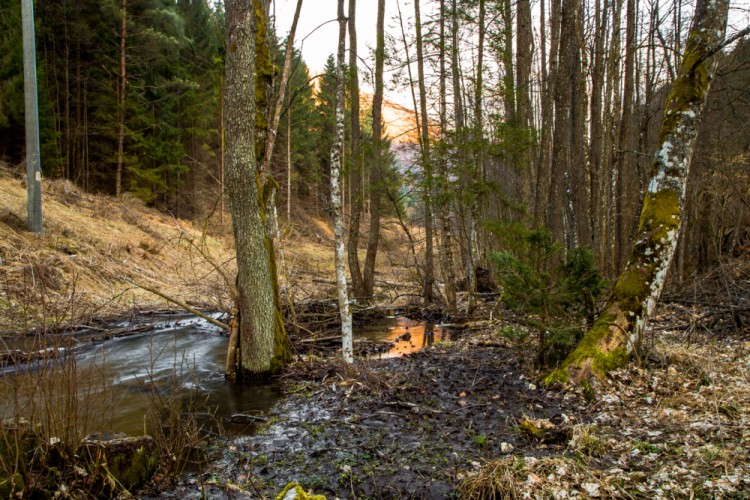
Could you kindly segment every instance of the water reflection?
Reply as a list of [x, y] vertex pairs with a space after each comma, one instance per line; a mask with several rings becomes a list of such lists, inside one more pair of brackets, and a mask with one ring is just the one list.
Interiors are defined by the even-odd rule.
[[[228, 420], [234, 414], [258, 415], [267, 413], [283, 394], [276, 384], [240, 385], [224, 379], [225, 359], [228, 339], [219, 329], [202, 319], [191, 316], [168, 315], [153, 318], [148, 332], [105, 341], [79, 343], [69, 337], [65, 342], [66, 347], [54, 346], [51, 352], [67, 353], [66, 348], [75, 347], [75, 355], [48, 358], [23, 366], [9, 367], [3, 376], [0, 371], [0, 420], [21, 416], [36, 421], [45, 421], [51, 414], [64, 425], [77, 427], [81, 433], [104, 431], [123, 432], [134, 435], [146, 433], [151, 420], [147, 416], [155, 404], [167, 406], [176, 400], [179, 407], [195, 416], [199, 424], [208, 429], [215, 429], [219, 421], [224, 430], [237, 434], [252, 432], [254, 425], [250, 423], [233, 423]], [[394, 344], [382, 357], [394, 357], [412, 353], [446, 339], [447, 331], [433, 324], [397, 317], [370, 323], [356, 330], [355, 337]], [[40, 349], [45, 339], [38, 337], [30, 345], [27, 338], [14, 348]], [[123, 323], [111, 326], [117, 328], [129, 327]]]
[[357, 338], [366, 338], [374, 341], [389, 342], [394, 344], [390, 350], [379, 356], [384, 358], [397, 357], [416, 352], [424, 348], [445, 340], [451, 340], [448, 331], [432, 323], [426, 323], [409, 319], [404, 317], [392, 317], [360, 327]]

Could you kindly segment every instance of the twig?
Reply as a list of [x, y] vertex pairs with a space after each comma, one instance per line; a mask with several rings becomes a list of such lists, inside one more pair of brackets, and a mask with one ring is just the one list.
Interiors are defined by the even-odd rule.
[[126, 277], [122, 279], [144, 290], [154, 294], [166, 300], [175, 304], [193, 314], [229, 332], [230, 326], [222, 322], [205, 314], [174, 297], [169, 296], [153, 288], [136, 282]]

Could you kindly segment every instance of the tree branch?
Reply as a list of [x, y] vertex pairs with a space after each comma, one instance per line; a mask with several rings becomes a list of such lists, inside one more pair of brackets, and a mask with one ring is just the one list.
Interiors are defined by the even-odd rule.
[[181, 301], [162, 292], [148, 286], [136, 282], [126, 277], [124, 280], [142, 289], [158, 296], [166, 300], [175, 304], [189, 312], [213, 324], [218, 327], [228, 331], [230, 330], [229, 325], [209, 316]]

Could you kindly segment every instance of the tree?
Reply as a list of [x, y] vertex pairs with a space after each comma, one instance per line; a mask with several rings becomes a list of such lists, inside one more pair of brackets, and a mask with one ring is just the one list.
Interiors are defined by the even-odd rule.
[[120, 64], [119, 81], [117, 95], [117, 108], [118, 122], [117, 145], [118, 143], [115, 189], [115, 196], [120, 197], [122, 193], [122, 183], [124, 159], [125, 125], [125, 107], [127, 87], [126, 45], [127, 41], [127, 0], [121, 0], [120, 19], [120, 52], [119, 56]]
[[344, 66], [346, 27], [347, 21], [344, 15], [344, 0], [338, 0], [339, 39], [338, 44], [336, 74], [337, 79], [335, 112], [336, 120], [334, 142], [331, 151], [331, 203], [334, 221], [335, 258], [336, 278], [340, 318], [342, 323], [342, 351], [344, 359], [349, 363], [353, 362], [352, 337], [352, 319], [349, 307], [345, 269], [344, 236], [340, 175], [341, 171], [341, 159], [343, 147], [344, 131], [344, 108], [345, 104], [344, 93]]
[[729, 0], [698, 0], [691, 29], [678, 76], [673, 85], [667, 102], [660, 134], [658, 151], [653, 161], [651, 178], [641, 211], [637, 236], [628, 261], [616, 284], [613, 294], [601, 314], [579, 344], [558, 369], [547, 378], [548, 382], [571, 380], [579, 382], [594, 375], [601, 375], [625, 362], [629, 354], [639, 346], [645, 326], [661, 293], [677, 244], [683, 217], [687, 179], [707, 96], [717, 63], [713, 55], [722, 42], [726, 29]]
[[367, 297], [358, 254], [360, 225], [361, 214], [363, 209], [363, 198], [362, 179], [360, 164], [362, 158], [360, 124], [360, 102], [356, 24], [356, 0], [349, 0], [349, 10], [348, 21], [350, 40], [349, 58], [351, 110], [350, 168], [349, 172], [351, 195], [348, 250], [348, 259], [354, 297], [359, 298]]
[[422, 37], [422, 23], [420, 13], [420, 1], [414, 1], [415, 15], [416, 41], [420, 106], [421, 123], [420, 139], [421, 153], [421, 162], [423, 173], [423, 194], [425, 238], [425, 264], [422, 294], [425, 305], [430, 305], [433, 301], [433, 283], [434, 279], [432, 201], [432, 162], [430, 155], [429, 117], [427, 113], [427, 104]]
[[[237, 258], [238, 275], [237, 324], [235, 333], [239, 344], [239, 369], [237, 375], [242, 378], [258, 378], [279, 370], [290, 358], [288, 342], [276, 304], [275, 270], [271, 258], [263, 212], [265, 204], [259, 189], [256, 161], [256, 84], [254, 72], [247, 69], [255, 67], [256, 47], [255, 35], [257, 18], [253, 4], [239, 0], [228, 0], [226, 4], [227, 27], [226, 82], [227, 187], [229, 191]], [[231, 367], [234, 361], [230, 350], [227, 366]], [[263, 20], [264, 10], [259, 17]]]
[[441, 228], [440, 235], [440, 249], [439, 254], [443, 277], [448, 313], [454, 316], [457, 312], [457, 305], [455, 272], [453, 266], [452, 241], [452, 230], [450, 216], [451, 196], [449, 187], [450, 183], [448, 174], [447, 141], [447, 83], [446, 60], [446, 35], [445, 31], [446, 11], [445, 0], [440, 0], [439, 44], [440, 112], [440, 155], [437, 174], [437, 189], [439, 196], [436, 197], [436, 209]]
[[385, 0], [378, 0], [378, 9], [376, 29], [375, 78], [375, 90], [372, 108], [372, 130], [373, 160], [370, 175], [370, 226], [365, 263], [365, 268], [363, 273], [365, 292], [368, 298], [373, 298], [375, 262], [378, 250], [380, 234], [381, 199], [382, 192], [383, 164], [382, 123], [382, 110], [384, 87], [383, 78], [385, 54], [385, 32], [384, 28]]

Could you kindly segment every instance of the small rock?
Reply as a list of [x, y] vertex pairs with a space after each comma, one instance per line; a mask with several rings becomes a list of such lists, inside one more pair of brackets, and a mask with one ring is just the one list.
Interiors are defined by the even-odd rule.
[[506, 453], [510, 453], [512, 452], [514, 448], [512, 444], [506, 442], [502, 442], [500, 446], [501, 450], [501, 452]]

